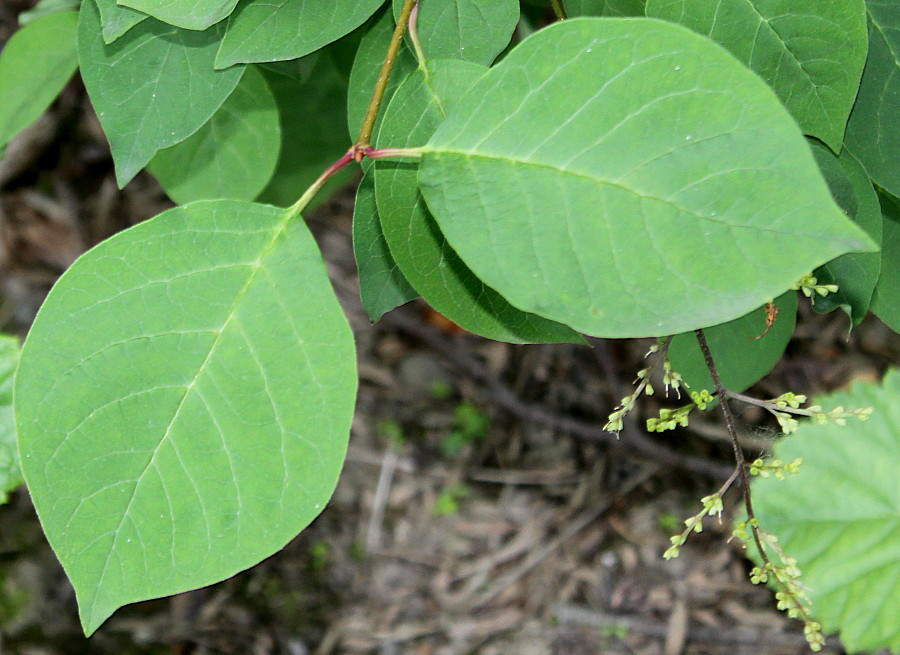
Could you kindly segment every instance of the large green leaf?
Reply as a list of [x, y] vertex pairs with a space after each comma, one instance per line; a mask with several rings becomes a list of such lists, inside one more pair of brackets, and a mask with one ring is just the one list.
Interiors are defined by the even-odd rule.
[[[458, 59], [488, 65], [505, 49], [519, 20], [519, 0], [430, 0], [420, 5], [416, 23], [419, 40], [426, 59]], [[403, 0], [393, 0], [394, 18], [398, 20], [403, 4]]]
[[[266, 79], [275, 97], [281, 122], [282, 141], [275, 173], [259, 197], [259, 201], [286, 207], [296, 201], [327, 167], [347, 151], [350, 145], [345, 128], [347, 83], [339, 75], [331, 57], [325, 55], [332, 45], [321, 56], [309, 55], [315, 60], [306, 81], [267, 71]], [[316, 203], [326, 199], [334, 190], [347, 183], [356, 172], [355, 167], [348, 167], [333, 176], [316, 197]]]
[[[581, 338], [567, 327], [515, 308], [473, 274], [450, 247], [427, 208], [417, 187], [418, 165], [414, 162], [380, 160], [375, 162], [375, 185], [377, 206], [383, 233], [393, 257], [403, 274], [417, 292], [439, 312], [468, 331], [497, 340], [516, 343], [547, 342], [581, 342]], [[475, 63], [456, 60], [435, 60], [410, 75], [399, 87], [386, 111], [378, 138], [379, 147], [403, 147], [423, 143], [427, 140], [461, 96], [487, 69]]]
[[418, 293], [412, 287], [403, 275], [392, 256], [382, 230], [376, 204], [374, 178], [373, 173], [366, 173], [359, 185], [354, 206], [353, 225], [353, 248], [358, 271], [361, 303], [372, 323], [378, 320], [388, 311], [417, 297]]
[[[390, 9], [386, 7], [370, 21], [356, 54], [351, 71], [347, 101], [348, 124], [351, 137], [355, 139], [362, 125], [394, 28], [394, 23]], [[405, 44], [401, 44], [401, 48], [394, 62], [390, 77], [381, 104], [382, 108], [387, 107], [390, 100], [397, 87], [417, 66], [416, 58]], [[381, 117], [380, 111], [372, 134], [378, 134]]]
[[645, 0], [563, 0], [569, 17], [590, 16], [610, 16], [614, 17], [635, 16], [643, 16], [645, 12]]
[[0, 505], [6, 502], [8, 493], [23, 483], [16, 441], [16, 433], [13, 410], [13, 385], [15, 373], [19, 362], [20, 351], [18, 338], [0, 334]]
[[871, 309], [876, 315], [896, 332], [900, 332], [900, 200], [881, 192], [879, 198], [883, 214], [883, 236], [881, 256], [881, 268], [878, 280], [872, 299]]
[[[766, 335], [760, 337], [766, 329], [766, 313], [761, 306], [741, 318], [703, 330], [724, 387], [732, 392], [741, 392], [754, 384], [769, 372], [780, 359], [794, 331], [797, 311], [797, 295], [795, 291], [789, 291], [774, 301], [779, 313]], [[715, 388], [695, 335], [691, 332], [675, 335], [670, 345], [668, 353], [673, 369], [681, 374], [693, 391]]]
[[76, 12], [61, 12], [48, 15], [30, 23], [12, 36], [0, 52], [0, 151], [15, 135], [34, 121], [50, 104], [77, 69], [76, 30], [78, 16]]
[[101, 36], [100, 15], [94, 1], [88, 0], [82, 4], [78, 33], [79, 59], [82, 75], [93, 105], [110, 144], [119, 186], [123, 186], [161, 150], [184, 140], [205, 124], [237, 86], [244, 67], [215, 71], [213, 63], [222, 28], [215, 26], [204, 32], [185, 30], [151, 19], [144, 20], [111, 45], [104, 44]]
[[847, 128], [847, 146], [859, 159], [875, 182], [896, 196], [900, 196], [900, 131], [897, 127], [897, 118], [900, 114], [900, 4], [893, 0], [867, 0], [869, 35], [868, 57], [856, 101]]
[[262, 74], [252, 67], [248, 67], [238, 86], [205, 125], [186, 140], [158, 152], [148, 165], [148, 169], [159, 181], [170, 198], [180, 204], [202, 199], [226, 198], [252, 201], [266, 186], [275, 170], [281, 142], [281, 132], [276, 102]]
[[826, 633], [837, 631], [849, 653], [889, 648], [893, 653], [900, 652], [900, 535], [900, 486], [897, 481], [897, 463], [900, 457], [900, 371], [890, 370], [882, 384], [855, 383], [848, 392], [835, 393], [813, 401], [827, 410], [839, 405], [848, 408], [874, 407], [874, 412], [866, 424], [852, 420], [844, 427], [833, 424], [804, 423], [795, 434], [776, 443], [773, 455], [786, 463], [802, 456], [803, 464], [799, 474], [780, 481], [773, 478], [755, 480], [752, 486], [754, 511], [763, 529], [776, 535], [785, 552], [796, 559], [811, 601], [813, 616], [820, 620]]
[[103, 41], [107, 44], [111, 44], [133, 27], [147, 18], [147, 15], [130, 8], [118, 5], [116, 0], [95, 0], [100, 14]]
[[258, 0], [241, 0], [228, 21], [227, 31], [216, 60], [217, 67], [226, 68], [237, 63], [262, 62], [293, 59], [309, 54], [349, 33], [359, 26], [381, 6], [383, 0]]
[[[836, 157], [824, 146], [813, 143], [813, 153], [835, 200], [848, 216], [864, 229], [874, 242], [880, 246], [882, 241], [882, 218], [877, 195], [867, 174], [857, 159], [845, 149]], [[858, 325], [867, 314], [881, 267], [881, 254], [877, 253], [847, 253], [816, 269], [815, 274], [819, 284], [837, 284], [839, 291], [823, 297], [816, 296], [811, 299], [814, 310], [823, 314], [840, 306], [850, 317], [852, 326]]]
[[419, 178], [425, 199], [451, 246], [479, 278], [516, 306], [599, 337], [633, 337], [682, 332], [731, 320], [779, 295], [816, 266], [846, 252], [874, 248], [869, 239], [836, 207], [796, 124], [764, 82], [716, 44], [680, 26], [649, 19], [580, 18], [556, 23], [529, 37], [470, 89], [425, 147]]
[[142, 12], [174, 26], [194, 30], [203, 30], [222, 20], [231, 14], [237, 4], [238, 0], [193, 0], [186, 2], [175, 0], [118, 0], [119, 4]]
[[647, 15], [680, 23], [720, 43], [770, 84], [806, 133], [821, 139], [836, 152], [840, 151], [847, 120], [855, 98], [866, 57], [867, 44], [864, 0], [818, 0], [812, 4], [790, 0], [720, 0], [716, 1], [678, 0], [647, 0]]
[[353, 338], [328, 281], [319, 252], [304, 222], [272, 206], [224, 200], [199, 202], [172, 209], [111, 238], [77, 260], [51, 291], [26, 340], [16, 381], [15, 408], [24, 475], [44, 530], [74, 586], [85, 633], [90, 635], [119, 605], [180, 592], [227, 578], [279, 550], [320, 512], [332, 493], [344, 459], [357, 382]]

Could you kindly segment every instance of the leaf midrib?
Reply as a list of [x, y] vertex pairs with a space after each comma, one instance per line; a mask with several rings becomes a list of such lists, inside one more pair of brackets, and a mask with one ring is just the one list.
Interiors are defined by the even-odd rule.
[[202, 377], [221, 341], [222, 336], [233, 320], [241, 303], [262, 267], [264, 261], [288, 226], [293, 216], [285, 209], [281, 222], [274, 226], [272, 238], [264, 246], [243, 287], [238, 291], [220, 330], [211, 345], [208, 354], [185, 389], [184, 394], [178, 404], [172, 417], [146, 465], [137, 478], [132, 494], [115, 530], [113, 540], [108, 552], [90, 603], [91, 611], [90, 617], [92, 620], [98, 596], [122, 527], [138, 494], [138, 490], [144, 477], [153, 464], [163, 445], [169, 440], [173, 426], [177, 423], [181, 413], [198, 380]]

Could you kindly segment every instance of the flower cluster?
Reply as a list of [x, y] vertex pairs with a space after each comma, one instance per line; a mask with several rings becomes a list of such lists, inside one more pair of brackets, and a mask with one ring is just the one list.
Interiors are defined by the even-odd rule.
[[750, 579], [753, 584], [770, 583], [777, 588], [775, 595], [778, 609], [786, 612], [789, 617], [804, 621], [804, 635], [811, 649], [816, 652], [823, 648], [825, 640], [819, 623], [810, 619], [809, 608], [812, 603], [808, 596], [806, 587], [800, 582], [801, 572], [795, 559], [787, 555], [780, 546], [776, 536], [761, 530], [755, 520], [738, 523], [733, 534], [746, 542], [751, 538], [751, 533], [747, 531], [748, 526], [763, 548], [772, 552], [781, 563], [776, 565], [765, 552], [761, 552], [763, 562], [762, 566], [755, 566], [750, 573]]
[[781, 459], [774, 459], [766, 460], [759, 458], [751, 463], [749, 467], [749, 474], [763, 478], [774, 477], [782, 481], [788, 475], [799, 473], [802, 462], [802, 458], [797, 458], [786, 465]]
[[671, 546], [664, 552], [663, 556], [666, 560], [678, 557], [680, 553], [680, 547], [684, 545], [689, 535], [693, 532], [699, 533], [702, 532], [702, 520], [708, 515], [721, 517], [723, 509], [722, 496], [721, 492], [704, 497], [700, 500], [703, 507], [701, 511], [685, 520], [684, 523], [686, 527], [685, 531], [677, 535], [673, 535], [670, 539]]
[[692, 403], [675, 409], [664, 408], [660, 409], [658, 418], [649, 418], [646, 423], [647, 430], [651, 432], [662, 432], [668, 430], [672, 430], [679, 426], [686, 427], [689, 425], [689, 415], [692, 410], [696, 408], [704, 411], [707, 407], [709, 402], [713, 401], [713, 396], [705, 389], [699, 392], [690, 392]]
[[653, 395], [654, 391], [652, 386], [649, 382], [649, 375], [652, 368], [648, 367], [638, 371], [636, 379], [637, 387], [633, 393], [623, 398], [615, 410], [608, 416], [608, 420], [603, 429], [606, 431], [617, 433], [622, 430], [624, 417], [633, 409], [639, 396], [643, 393], [649, 395]]
[[828, 284], [822, 285], [818, 284], [818, 280], [812, 274], [808, 274], [791, 287], [795, 290], [800, 290], [807, 298], [813, 298], [816, 294], [823, 297], [830, 293], [836, 293], [838, 290], [838, 286], [833, 284]]

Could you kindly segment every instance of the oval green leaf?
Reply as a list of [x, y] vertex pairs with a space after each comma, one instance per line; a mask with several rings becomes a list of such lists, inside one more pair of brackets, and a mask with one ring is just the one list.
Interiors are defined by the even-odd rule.
[[[430, 0], [420, 5], [416, 23], [419, 40], [426, 60], [443, 59], [459, 59], [489, 66], [508, 45], [519, 19], [519, 0]], [[398, 20], [404, 0], [393, 0], [394, 18]]]
[[[468, 331], [496, 340], [517, 343], [550, 342], [582, 342], [581, 338], [570, 328], [512, 307], [502, 296], [479, 280], [450, 247], [427, 208], [417, 186], [418, 165], [414, 162], [376, 160], [375, 165], [375, 193], [382, 230], [393, 257], [403, 274], [417, 292], [439, 312]], [[488, 70], [484, 66], [459, 60], [435, 60], [411, 74], [399, 87], [386, 111], [377, 140], [379, 147], [404, 147], [423, 143], [428, 139], [463, 93]]]
[[875, 182], [895, 196], [900, 196], [900, 131], [897, 127], [897, 118], [900, 114], [900, 4], [893, 0], [867, 0], [869, 33], [868, 57], [856, 100], [847, 128], [846, 145], [861, 162]]
[[769, 83], [806, 133], [822, 140], [835, 152], [840, 152], [847, 120], [854, 102], [866, 57], [867, 44], [864, 0], [824, 0], [811, 3], [764, 0], [719, 0], [715, 2], [697, 2], [693, 0], [647, 0], [647, 15], [679, 23], [718, 42]]
[[206, 123], [238, 85], [244, 67], [237, 67], [224, 71], [214, 71], [213, 64], [222, 28], [217, 26], [201, 32], [180, 29], [150, 18], [133, 27], [112, 45], [106, 45], [101, 36], [100, 15], [94, 1], [88, 0], [82, 4], [78, 32], [79, 61], [82, 75], [92, 103], [110, 144], [118, 183], [121, 188], [161, 150], [184, 140]]
[[227, 30], [216, 60], [216, 67], [225, 68], [240, 63], [266, 62], [294, 59], [309, 54], [351, 32], [372, 15], [383, 4], [382, 0], [272, 0], [242, 0], [228, 20]]
[[[797, 311], [797, 295], [795, 291], [790, 291], [775, 300], [778, 313], [776, 320], [764, 335], [760, 337], [766, 330], [766, 313], [761, 306], [741, 318], [719, 325], [703, 329], [723, 385], [729, 391], [740, 392], [750, 387], [767, 374], [779, 361], [794, 331]], [[691, 332], [675, 335], [669, 347], [668, 354], [673, 369], [682, 375], [692, 391], [714, 390], [713, 383], [695, 335]]]
[[765, 531], [775, 534], [785, 553], [796, 559], [812, 605], [812, 617], [821, 622], [824, 632], [840, 632], [841, 640], [849, 653], [874, 652], [886, 647], [893, 653], [900, 652], [900, 537], [900, 487], [897, 482], [897, 463], [900, 459], [900, 370], [890, 370], [881, 385], [857, 382], [847, 391], [813, 399], [825, 412], [839, 405], [847, 409], [873, 407], [873, 414], [864, 424], [851, 417], [846, 425], [806, 423], [793, 435], [777, 442], [772, 455], [788, 463], [801, 456], [803, 462], [800, 472], [783, 480], [772, 478], [754, 480], [752, 487], [754, 513]]
[[[836, 158], [826, 147], [813, 142], [813, 153], [837, 204], [880, 246], [882, 241], [882, 217], [877, 195], [869, 177], [859, 161], [846, 149]], [[811, 299], [814, 311], [824, 313], [840, 307], [847, 313], [851, 320], [851, 326], [859, 325], [868, 312], [881, 267], [881, 253], [847, 253], [814, 270], [814, 274], [819, 284], [836, 284], [839, 288], [836, 293], [830, 293], [824, 297], [816, 296]]]
[[105, 43], [110, 44], [122, 36], [133, 27], [147, 18], [147, 15], [130, 8], [118, 5], [116, 0], [95, 0], [100, 14], [102, 35]]
[[360, 288], [360, 298], [364, 309], [372, 323], [376, 322], [387, 312], [417, 297], [417, 293], [403, 275], [391, 254], [383, 233], [377, 209], [375, 194], [374, 175], [368, 172], [363, 178], [358, 187], [354, 206], [353, 223], [353, 246]]
[[180, 204], [203, 199], [225, 198], [251, 201], [265, 188], [274, 173], [281, 143], [278, 109], [276, 102], [262, 74], [252, 67], [248, 67], [238, 86], [205, 125], [186, 140], [158, 152], [148, 165], [148, 169], [158, 180], [171, 199]]
[[147, 14], [169, 24], [186, 29], [197, 30], [204, 30], [227, 17], [231, 14], [237, 4], [238, 0], [192, 0], [188, 2], [177, 0], [119, 0], [119, 4]]
[[796, 124], [764, 82], [716, 44], [680, 26], [649, 19], [580, 18], [557, 23], [529, 37], [473, 87], [435, 133], [425, 150], [418, 179], [426, 200], [451, 246], [479, 278], [516, 306], [598, 337], [634, 337], [683, 332], [732, 320], [778, 296], [813, 268], [844, 252], [874, 248], [869, 239], [836, 207]]
[[302, 220], [289, 220], [285, 211], [270, 206], [222, 200], [202, 201], [170, 210], [111, 238], [85, 254], [61, 277], [42, 307], [26, 341], [16, 382], [15, 410], [24, 475], [46, 535], [75, 588], [84, 631], [89, 635], [122, 604], [181, 592], [227, 578], [279, 550], [321, 511], [334, 489], [344, 457], [357, 385], [353, 337], [330, 285], [317, 246]]
[[78, 65], [76, 38], [77, 12], [61, 12], [45, 16], [30, 23], [12, 36], [0, 52], [0, 151], [18, 133], [33, 122], [49, 106], [72, 76]]
[[20, 356], [20, 350], [18, 338], [6, 335], [0, 335], [0, 505], [6, 502], [8, 492], [13, 490], [24, 482], [21, 471], [16, 441], [16, 433], [13, 409], [13, 383]]

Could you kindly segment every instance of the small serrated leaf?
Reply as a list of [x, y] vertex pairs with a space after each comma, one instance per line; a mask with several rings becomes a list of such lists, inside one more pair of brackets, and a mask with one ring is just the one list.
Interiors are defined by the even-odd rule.
[[776, 535], [783, 550], [796, 560], [802, 573], [801, 582], [808, 589], [813, 617], [821, 622], [825, 632], [838, 632], [848, 652], [872, 652], [884, 648], [900, 653], [900, 558], [900, 487], [897, 483], [897, 463], [900, 457], [900, 370], [890, 370], [881, 384], [856, 382], [849, 390], [813, 399], [825, 412], [838, 405], [848, 409], [872, 407], [874, 411], [866, 423], [848, 417], [846, 426], [808, 422], [800, 425], [796, 433], [775, 443], [772, 456], [789, 463], [799, 456], [803, 461], [800, 473], [783, 480], [772, 478], [754, 480], [752, 487], [754, 512], [763, 530]]

